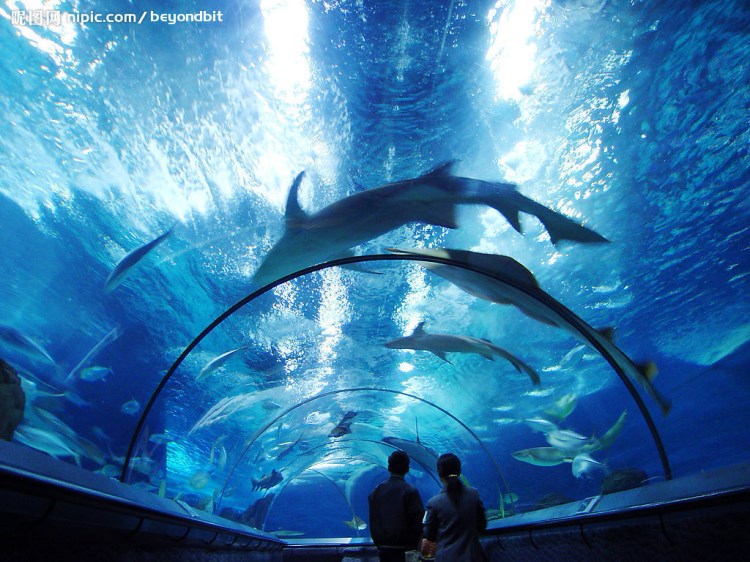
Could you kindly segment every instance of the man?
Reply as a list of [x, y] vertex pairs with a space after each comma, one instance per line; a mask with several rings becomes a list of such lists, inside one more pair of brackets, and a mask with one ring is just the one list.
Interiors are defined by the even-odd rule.
[[389, 479], [376, 487], [369, 496], [369, 514], [371, 534], [374, 542], [378, 549], [379, 561], [384, 562], [405, 562], [405, 551], [416, 550], [421, 535], [424, 510], [422, 499], [417, 489], [405, 481], [404, 476], [408, 473], [410, 461], [408, 456], [404, 451], [398, 450], [389, 455], [388, 462]]

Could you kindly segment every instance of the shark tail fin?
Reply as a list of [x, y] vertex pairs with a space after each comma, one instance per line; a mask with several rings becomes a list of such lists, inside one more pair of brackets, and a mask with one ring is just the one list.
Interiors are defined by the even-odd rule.
[[308, 218], [306, 213], [302, 209], [299, 204], [298, 197], [298, 189], [305, 174], [304, 170], [297, 175], [290, 188], [287, 199], [285, 213], [285, 224], [287, 228], [297, 228], [301, 227], [306, 223]]
[[526, 197], [518, 194], [522, 199], [523, 206], [522, 210], [535, 216], [542, 222], [550, 237], [552, 244], [555, 245], [562, 240], [566, 240], [575, 241], [583, 243], [600, 243], [609, 242], [609, 240], [592, 230], [579, 224], [573, 220]]

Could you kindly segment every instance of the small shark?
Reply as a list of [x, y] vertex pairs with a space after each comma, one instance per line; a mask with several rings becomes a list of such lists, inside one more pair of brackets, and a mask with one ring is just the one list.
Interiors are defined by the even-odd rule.
[[130, 273], [135, 266], [150, 252], [172, 234], [176, 224], [170, 228], [170, 229], [153, 240], [133, 250], [124, 256], [116, 265], [109, 275], [104, 286], [104, 291], [108, 293], [115, 289]]
[[300, 444], [303, 434], [301, 433], [296, 440], [284, 448], [278, 455], [277, 460], [280, 461], [290, 454], [297, 445]]
[[567, 452], [554, 447], [536, 447], [521, 450], [511, 453], [513, 457], [520, 461], [537, 466], [555, 466], [567, 462], [572, 462], [573, 457]]
[[517, 232], [521, 232], [519, 212], [535, 215], [546, 228], [553, 244], [565, 240], [589, 243], [608, 242], [601, 235], [546, 207], [520, 194], [513, 184], [486, 181], [452, 175], [454, 161], [450, 161], [417, 178], [403, 180], [355, 193], [309, 215], [302, 210], [298, 200], [298, 191], [305, 172], [299, 173], [291, 185], [286, 204], [284, 234], [268, 253], [256, 272], [253, 281], [259, 287], [302, 268], [351, 254], [350, 249], [405, 225], [415, 223], [428, 224], [453, 229], [458, 228], [456, 213], [457, 205], [484, 205], [494, 208], [504, 216]]
[[344, 522], [344, 524], [357, 531], [361, 530], [365, 530], [367, 528], [367, 524], [357, 515], [353, 515], [353, 519]]
[[55, 361], [46, 349], [36, 342], [14, 328], [6, 325], [0, 325], [0, 343], [6, 347], [12, 349], [33, 360], [44, 362], [55, 365]]
[[561, 444], [548, 447], [536, 447], [517, 451], [511, 454], [517, 460], [538, 466], [553, 466], [568, 462], [573, 463], [572, 470], [576, 478], [596, 465], [604, 465], [590, 457], [591, 453], [610, 447], [621, 433], [628, 412], [624, 410], [615, 422], [599, 440], [593, 436], [588, 439], [568, 430], [555, 429], [546, 436], [551, 444], [556, 438], [549, 440], [550, 436], [554, 435], [558, 438], [564, 435]]
[[571, 430], [561, 429], [556, 429], [544, 435], [548, 443], [548, 444], [554, 447], [565, 450], [573, 450], [582, 448], [587, 444], [588, 438]]
[[573, 475], [577, 478], [581, 478], [586, 473], [597, 467], [604, 469], [607, 467], [604, 464], [594, 459], [589, 455], [585, 453], [574, 456], [572, 463], [572, 467], [571, 467]]
[[429, 351], [443, 360], [450, 363], [445, 354], [449, 352], [476, 354], [493, 361], [496, 355], [502, 357], [511, 363], [519, 373], [524, 372], [528, 375], [535, 386], [541, 385], [539, 375], [528, 365], [506, 350], [497, 346], [488, 340], [466, 336], [446, 334], [430, 334], [424, 330], [424, 322], [420, 322], [411, 335], [393, 340], [383, 344], [390, 349], [408, 349]]
[[473, 296], [501, 304], [512, 304], [528, 316], [549, 325], [563, 329], [599, 353], [599, 347], [603, 348], [630, 379], [637, 382], [658, 404], [663, 414], [667, 415], [671, 409], [671, 402], [659, 393], [653, 385], [653, 379], [657, 372], [656, 365], [652, 362], [636, 364], [612, 342], [612, 329], [596, 330], [583, 323], [580, 331], [564, 317], [544, 302], [556, 302], [550, 295], [541, 289], [532, 274], [518, 262], [506, 256], [451, 249], [404, 249], [390, 248], [387, 250], [400, 255], [440, 257], [450, 259], [508, 280], [514, 284], [500, 282], [482, 273], [458, 267], [432, 262], [418, 262], [433, 273], [447, 280]]
[[81, 380], [92, 382], [103, 380], [105, 380], [108, 375], [112, 373], [112, 369], [109, 367], [95, 365], [95, 366], [86, 367], [80, 371], [80, 376]]
[[122, 330], [118, 324], [104, 336], [102, 338], [81, 360], [70, 372], [65, 379], [65, 384], [70, 384], [86, 364], [93, 360], [103, 348], [109, 345], [122, 335]]
[[265, 475], [259, 480], [251, 479], [252, 483], [252, 491], [261, 490], [267, 490], [279, 484], [283, 480], [283, 476], [281, 472], [274, 469], [273, 468], [271, 474]]
[[567, 393], [554, 402], [554, 404], [544, 410], [545, 414], [556, 419], [561, 422], [567, 418], [576, 408], [578, 398], [576, 394], [572, 393]]
[[239, 352], [248, 348], [249, 346], [245, 345], [226, 352], [212, 359], [207, 363], [204, 366], [196, 377], [196, 381], [200, 381], [215, 371], [231, 358]]

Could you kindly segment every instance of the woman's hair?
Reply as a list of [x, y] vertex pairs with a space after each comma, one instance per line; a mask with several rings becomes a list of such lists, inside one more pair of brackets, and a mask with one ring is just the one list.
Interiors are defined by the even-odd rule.
[[459, 477], [461, 473], [461, 463], [459, 458], [453, 453], [445, 453], [440, 456], [437, 461], [437, 469], [439, 477], [446, 481], [446, 491], [449, 498], [454, 504], [458, 504], [464, 490], [464, 485]]

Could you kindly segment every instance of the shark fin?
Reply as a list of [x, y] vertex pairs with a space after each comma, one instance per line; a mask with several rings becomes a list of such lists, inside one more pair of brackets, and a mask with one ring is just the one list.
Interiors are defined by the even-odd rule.
[[425, 332], [424, 327], [425, 322], [421, 321], [415, 328], [412, 333], [411, 336], [417, 336], [424, 335]]
[[430, 224], [447, 228], [454, 229], [458, 228], [458, 224], [456, 216], [456, 206], [453, 202], [435, 201], [434, 202], [426, 203], [420, 205], [419, 214], [420, 221]]
[[512, 204], [507, 198], [499, 197], [493, 197], [487, 201], [487, 204], [499, 212], [518, 233], [523, 234], [522, 228], [520, 223], [518, 207]]
[[428, 172], [422, 176], [422, 178], [435, 177], [439, 177], [448, 176], [452, 175], [452, 169], [456, 162], [455, 160], [449, 160], [439, 165]]
[[452, 363], [446, 356], [445, 352], [441, 351], [434, 351], [430, 350], [430, 351], [444, 361], [450, 364], [452, 364]]
[[644, 377], [644, 378], [650, 382], [652, 382], [658, 373], [658, 369], [656, 365], [653, 361], [647, 361], [647, 362], [635, 365], [638, 370]]
[[610, 326], [601, 329], [597, 329], [596, 332], [610, 342], [614, 343], [615, 335], [615, 328]]
[[308, 216], [302, 209], [299, 204], [298, 197], [298, 189], [305, 174], [304, 170], [297, 175], [290, 188], [286, 203], [285, 218], [285, 222], [287, 229], [294, 228], [300, 228], [304, 226], [308, 220]]

